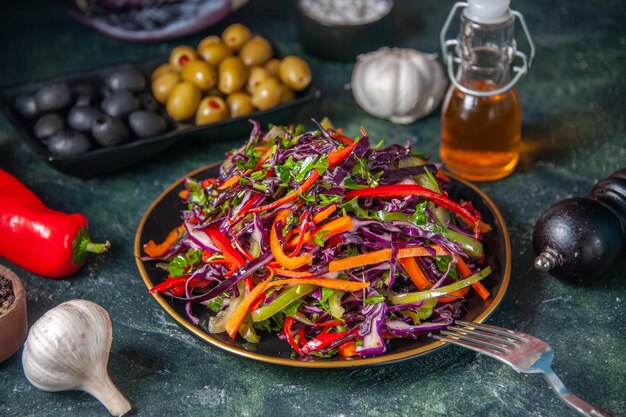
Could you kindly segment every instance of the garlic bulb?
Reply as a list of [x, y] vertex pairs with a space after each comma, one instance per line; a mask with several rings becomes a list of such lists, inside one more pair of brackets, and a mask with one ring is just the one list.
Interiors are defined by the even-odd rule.
[[351, 84], [353, 95], [356, 101], [363, 110], [375, 116], [388, 119], [397, 124], [409, 124], [430, 113], [438, 106], [444, 95], [448, 81], [441, 66], [434, 56], [411, 49], [385, 48], [359, 56], [353, 70]]
[[27, 378], [35, 387], [47, 391], [83, 390], [97, 398], [109, 411], [112, 415], [121, 416], [130, 411], [131, 405], [115, 386], [108, 375], [107, 367], [112, 341], [112, 323], [106, 310], [93, 302], [82, 300], [73, 300], [63, 303], [47, 312], [32, 326], [24, 346], [22, 361], [24, 372]]

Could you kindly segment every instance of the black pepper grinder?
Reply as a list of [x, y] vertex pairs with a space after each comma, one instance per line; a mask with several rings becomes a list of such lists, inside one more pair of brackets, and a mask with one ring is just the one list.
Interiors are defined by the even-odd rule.
[[578, 197], [565, 199], [556, 203], [543, 212], [536, 222], [533, 234], [533, 244], [536, 257], [534, 265], [537, 270], [550, 273], [558, 278], [574, 281], [592, 281], [601, 277], [607, 272], [621, 259], [626, 248], [626, 168], [622, 168], [607, 178], [601, 180], [592, 188], [589, 197]]

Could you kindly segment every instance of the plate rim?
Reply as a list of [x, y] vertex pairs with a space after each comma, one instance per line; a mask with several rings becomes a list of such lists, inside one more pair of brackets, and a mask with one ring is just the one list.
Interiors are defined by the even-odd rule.
[[[265, 363], [295, 368], [321, 369], [354, 368], [370, 367], [380, 365], [387, 365], [414, 358], [439, 349], [447, 345], [444, 341], [434, 341], [424, 346], [402, 352], [352, 360], [332, 361], [304, 361], [293, 359], [273, 357], [251, 351], [244, 350], [225, 342], [212, 337], [190, 322], [173, 308], [166, 298], [154, 292], [152, 296], [163, 309], [168, 314], [180, 325], [191, 334], [213, 346], [236, 356]], [[477, 323], [483, 323], [501, 302], [507, 290], [510, 281], [511, 269], [511, 253], [510, 238], [507, 227], [501, 212], [488, 195], [472, 183], [443, 170], [444, 174], [476, 192], [486, 203], [501, 226], [504, 237], [505, 253], [505, 259], [501, 285], [491, 304], [473, 320]], [[147, 220], [155, 207], [174, 189], [188, 177], [192, 177], [204, 171], [221, 165], [222, 161], [217, 161], [192, 170], [167, 187], [147, 208], [138, 225], [134, 242], [134, 255], [136, 264], [145, 285], [150, 290], [155, 284], [149, 276], [141, 259], [141, 245], [140, 238]]]

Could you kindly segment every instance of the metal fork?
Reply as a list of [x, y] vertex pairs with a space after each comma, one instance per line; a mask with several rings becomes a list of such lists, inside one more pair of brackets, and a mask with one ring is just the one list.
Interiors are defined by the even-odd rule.
[[565, 403], [583, 415], [597, 417], [613, 417], [610, 413], [600, 408], [592, 406], [569, 391], [551, 368], [554, 352], [548, 344], [537, 338], [523, 333], [488, 325], [456, 320], [455, 326], [449, 326], [446, 330], [442, 330], [439, 335], [431, 335], [436, 339], [464, 347], [497, 359], [510, 366], [518, 372], [525, 373], [542, 373], [548, 381], [553, 389]]

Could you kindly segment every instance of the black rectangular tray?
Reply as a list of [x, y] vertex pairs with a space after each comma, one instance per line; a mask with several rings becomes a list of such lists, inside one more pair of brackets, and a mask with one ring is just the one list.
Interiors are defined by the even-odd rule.
[[216, 123], [198, 126], [192, 124], [175, 122], [162, 111], [168, 125], [166, 133], [152, 138], [136, 139], [118, 146], [93, 148], [84, 154], [69, 156], [59, 156], [51, 154], [44, 145], [32, 132], [36, 119], [27, 119], [17, 112], [14, 106], [15, 99], [22, 94], [32, 94], [44, 85], [56, 81], [65, 81], [71, 85], [77, 83], [89, 83], [97, 87], [109, 72], [131, 65], [140, 70], [148, 81], [152, 72], [157, 66], [167, 61], [166, 56], [138, 62], [118, 64], [59, 76], [51, 79], [2, 88], [0, 95], [0, 105], [7, 119], [14, 127], [24, 141], [36, 156], [61, 172], [81, 178], [87, 178], [133, 166], [156, 155], [180, 140], [192, 137], [202, 140], [214, 141], [247, 136], [252, 128], [249, 120], [254, 119], [264, 126], [270, 123], [279, 124], [294, 121], [289, 119], [297, 109], [306, 103], [321, 96], [319, 88], [314, 85], [299, 93], [293, 101], [262, 111]]

